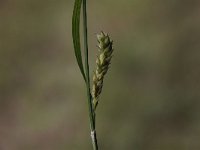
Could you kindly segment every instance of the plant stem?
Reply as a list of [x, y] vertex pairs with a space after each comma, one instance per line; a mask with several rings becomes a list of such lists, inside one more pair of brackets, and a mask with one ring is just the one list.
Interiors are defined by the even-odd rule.
[[83, 27], [84, 43], [85, 60], [86, 82], [87, 92], [88, 105], [89, 111], [90, 128], [91, 132], [91, 134], [93, 149], [94, 150], [98, 150], [98, 146], [97, 141], [95, 127], [95, 115], [93, 107], [91, 94], [90, 91], [90, 81], [89, 70], [88, 53], [88, 44], [87, 27], [87, 7], [86, 0], [83, 0]]

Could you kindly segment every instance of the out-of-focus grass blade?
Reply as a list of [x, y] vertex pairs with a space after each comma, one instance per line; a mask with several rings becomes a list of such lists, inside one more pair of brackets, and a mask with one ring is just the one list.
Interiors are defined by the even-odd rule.
[[82, 0], [75, 0], [73, 13], [72, 22], [72, 34], [73, 38], [74, 50], [77, 62], [84, 79], [86, 81], [85, 73], [84, 70], [82, 60], [81, 48], [80, 41], [80, 16], [81, 10]]

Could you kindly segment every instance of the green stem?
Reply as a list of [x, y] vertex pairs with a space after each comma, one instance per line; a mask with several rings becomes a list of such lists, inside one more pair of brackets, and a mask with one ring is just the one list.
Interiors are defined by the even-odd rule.
[[87, 27], [87, 7], [86, 0], [83, 0], [83, 27], [84, 43], [85, 60], [86, 82], [87, 92], [88, 103], [89, 113], [90, 126], [91, 132], [91, 134], [93, 149], [94, 150], [98, 150], [98, 146], [97, 141], [95, 127], [95, 115], [92, 102], [92, 98], [90, 92], [90, 81], [89, 70], [88, 53], [88, 44]]

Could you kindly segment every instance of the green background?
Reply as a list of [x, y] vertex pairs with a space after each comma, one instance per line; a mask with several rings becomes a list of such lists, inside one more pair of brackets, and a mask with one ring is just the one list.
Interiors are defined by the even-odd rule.
[[[114, 55], [110, 69], [105, 79], [104, 86], [97, 112], [97, 130], [100, 150], [200, 150], [200, 144], [200, 25], [200, 1], [195, 0], [96, 0], [88, 0], [88, 28], [91, 75], [95, 67], [95, 60], [97, 52], [96, 34], [102, 30], [110, 34], [114, 42]], [[92, 150], [90, 138], [85, 85], [75, 60], [73, 49], [71, 32], [71, 20], [74, 1], [64, 0], [0, 0], [0, 150]]]

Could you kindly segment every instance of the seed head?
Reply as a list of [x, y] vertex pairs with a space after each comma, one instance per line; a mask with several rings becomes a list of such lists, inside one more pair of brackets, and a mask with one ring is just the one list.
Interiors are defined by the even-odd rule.
[[101, 32], [101, 33], [97, 35], [98, 46], [99, 50], [99, 55], [97, 56], [96, 63], [96, 70], [94, 72], [93, 77], [92, 94], [94, 108], [95, 110], [97, 106], [99, 101], [99, 97], [101, 93], [103, 85], [103, 81], [104, 77], [107, 72], [109, 68], [110, 62], [112, 57], [113, 47], [112, 48], [113, 43], [109, 36], [103, 32]]

